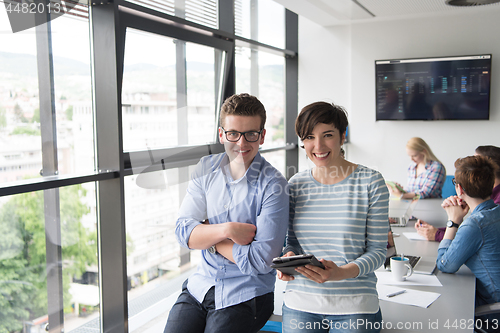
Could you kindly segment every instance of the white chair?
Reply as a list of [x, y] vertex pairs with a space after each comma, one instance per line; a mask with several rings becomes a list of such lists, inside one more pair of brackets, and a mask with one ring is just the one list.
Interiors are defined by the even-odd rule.
[[475, 316], [479, 316], [484, 315], [495, 313], [500, 313], [500, 302], [495, 303], [489, 304], [488, 304], [480, 306], [475, 309]]
[[[496, 313], [500, 313], [500, 301], [496, 303], [488, 304], [480, 306], [475, 309], [475, 317], [483, 315], [486, 315]], [[479, 333], [483, 333], [487, 332], [482, 329], [476, 327], [475, 332]]]

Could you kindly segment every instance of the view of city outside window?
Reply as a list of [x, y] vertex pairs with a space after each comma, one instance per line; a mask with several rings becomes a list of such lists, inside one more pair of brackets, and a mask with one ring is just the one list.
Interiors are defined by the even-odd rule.
[[[0, 16], [0, 74], [0, 135], [2, 143], [0, 147], [0, 182], [10, 182], [27, 178], [40, 177], [42, 166], [39, 99], [35, 28], [12, 34], [6, 12], [2, 10]], [[55, 83], [55, 103], [57, 136], [58, 174], [90, 172], [94, 171], [94, 157], [93, 144], [89, 34], [88, 19], [79, 18], [69, 15], [65, 15], [51, 22], [52, 28], [52, 40]]]
[[[78, 13], [85, 18], [73, 15], [64, 15], [50, 22], [52, 30], [52, 46], [54, 62], [54, 89], [56, 113], [57, 139], [59, 166], [59, 174], [74, 173], [80, 174], [93, 172], [95, 168], [94, 151], [94, 144], [91, 79], [89, 28], [88, 11]], [[79, 5], [75, 10], [82, 9]]]
[[235, 21], [236, 35], [249, 39], [255, 40], [265, 44], [280, 48], [285, 48], [285, 8], [272, 0], [235, 0]]
[[[285, 57], [244, 47], [237, 47], [235, 63], [236, 65], [236, 93], [247, 92], [258, 97], [266, 109], [267, 114], [265, 143], [261, 146], [262, 150], [266, 148], [281, 147], [285, 145], [284, 119], [285, 115], [285, 79], [284, 75], [285, 63]], [[279, 151], [266, 154], [266, 159], [280, 171], [284, 169], [285, 165], [284, 151]]]
[[[48, 285], [53, 285], [47, 277], [53, 263], [47, 262], [47, 251], [51, 244], [61, 245], [63, 306], [64, 316], [64, 331], [76, 333], [100, 330], [97, 232], [96, 183], [91, 182], [43, 191], [30, 192], [0, 197], [0, 332], [45, 333], [49, 313], [59, 312], [48, 304]], [[217, 143], [217, 104], [224, 53], [209, 47], [128, 28], [126, 38], [122, 98], [123, 151], [133, 151]], [[156, 332], [162, 330], [168, 314], [161, 305], [175, 301], [182, 283], [201, 260], [201, 251], [189, 251], [180, 247], [175, 237], [174, 229], [179, 207], [185, 194], [192, 166], [138, 174], [132, 160], [135, 175], [124, 177], [129, 332]], [[87, 6], [78, 5], [73, 11], [50, 22], [54, 78], [54, 95], [58, 165], [59, 175], [92, 174], [95, 167], [90, 35]], [[42, 158], [40, 117], [36, 34], [47, 33], [34, 28], [13, 34], [5, 11], [0, 8], [0, 184], [41, 176]], [[267, 115], [265, 148], [284, 147], [285, 88], [284, 83], [284, 57], [237, 46], [236, 69], [236, 93], [248, 92], [257, 96], [266, 107]], [[268, 0], [251, 1], [258, 4], [259, 34], [247, 37], [278, 47], [284, 47], [284, 22], [283, 7]], [[217, 0], [185, 0], [185, 19], [217, 29]], [[285, 172], [285, 150], [262, 154], [281, 172]], [[54, 220], [60, 224], [60, 238], [48, 232]], [[149, 0], [138, 1], [153, 8], [159, 3]], [[170, 1], [165, 1], [168, 13], [175, 11]], [[272, 19], [265, 19], [269, 10], [273, 10]], [[250, 1], [243, 0], [244, 8], [250, 8]]]
[[[98, 290], [96, 204], [94, 182], [46, 191], [53, 194], [51, 200], [46, 198], [43, 191], [0, 197], [0, 279], [0, 295], [0, 332], [44, 332], [48, 319], [47, 315], [49, 311], [55, 312], [61, 309], [48, 309], [47, 292], [47, 279], [48, 275], [46, 257], [46, 222], [60, 220], [61, 239], [49, 233], [47, 237], [55, 244], [62, 246], [62, 286], [64, 310], [64, 328], [67, 333], [90, 320], [90, 316], [99, 316], [99, 294]], [[0, 179], [2, 183], [40, 177], [42, 166], [41, 132], [37, 59], [36, 28], [13, 33], [5, 10], [0, 9]], [[79, 17], [69, 14], [50, 22], [55, 86], [54, 96], [55, 102], [58, 174], [92, 173], [94, 169], [93, 129], [91, 92], [89, 29], [88, 14], [85, 6], [79, 6]], [[58, 211], [55, 216], [46, 216], [47, 212]]]
[[[95, 212], [95, 199], [90, 192], [86, 191], [83, 185], [76, 185], [53, 190], [59, 192], [60, 204], [60, 239], [53, 233], [46, 234], [46, 225], [44, 213], [44, 195], [43, 191], [25, 193], [1, 198], [0, 217], [0, 283], [0, 332], [18, 332], [43, 333], [48, 322], [47, 277], [54, 265], [46, 263], [46, 236], [52, 243], [61, 245], [62, 265], [62, 286], [64, 310], [64, 331], [70, 332], [93, 319], [99, 316], [99, 301], [97, 259], [97, 234]], [[51, 313], [61, 310], [51, 308]], [[57, 220], [52, 215], [51, 220]]]
[[124, 151], [144, 150], [148, 148], [170, 147], [178, 145], [176, 73], [176, 46], [173, 39], [128, 28], [126, 36], [122, 96], [122, 112], [123, 146]]
[[[219, 83], [216, 79], [221, 74], [215, 72], [215, 66], [221, 69], [222, 52], [209, 47], [191, 43], [186, 43], [186, 58], [187, 100], [187, 136], [189, 145], [212, 143], [216, 142], [217, 134], [216, 128], [217, 124], [216, 110], [218, 97], [216, 93]], [[215, 54], [219, 54], [217, 65]]]
[[[123, 143], [124, 151], [130, 151], [172, 147], [182, 145], [189, 145], [213, 143], [215, 139], [216, 110], [215, 79], [215, 53], [213, 48], [180, 41], [174, 39], [129, 28], [126, 36], [122, 98], [123, 118]], [[181, 66], [176, 65], [176, 56], [177, 48], [185, 48], [186, 87], [177, 87], [177, 72]], [[178, 95], [179, 90], [185, 92]]]
[[[124, 151], [130, 151], [214, 143], [216, 136], [216, 89], [217, 85], [215, 68], [222, 67], [214, 60], [222, 61], [222, 53], [212, 48], [128, 28], [126, 37], [122, 99], [123, 108], [122, 113]], [[179, 206], [184, 196], [190, 172], [189, 168], [175, 169], [153, 172], [142, 172], [125, 178], [125, 198], [127, 246], [127, 270], [129, 306], [129, 332], [143, 332], [152, 326], [162, 327], [166, 322], [167, 314], [150, 310], [160, 307], [157, 303], [180, 290], [180, 283], [172, 283], [177, 279], [186, 279], [179, 275], [199, 263], [200, 250], [188, 255], [189, 262], [181, 267], [181, 249], [175, 237], [174, 229]], [[179, 53], [184, 55], [179, 62], [175, 56]], [[148, 317], [143, 315], [147, 308]], [[135, 171], [135, 162], [131, 161]]]
[[27, 178], [40, 177], [40, 171], [42, 167], [41, 139], [39, 109], [38, 78], [37, 74], [36, 41], [35, 29], [33, 28], [14, 34], [11, 29], [6, 11], [2, 8], [0, 12], [0, 143], [0, 183], [10, 182]]
[[163, 308], [169, 308], [163, 306], [164, 302], [169, 299], [176, 300], [182, 283], [189, 274], [189, 270], [197, 266], [200, 260], [201, 251], [190, 251], [190, 259], [188, 263], [181, 267], [181, 248], [176, 239], [174, 231], [178, 213], [179, 206], [184, 196], [188, 181], [180, 181], [180, 173], [189, 174], [194, 167], [186, 167], [181, 169], [176, 168], [130, 176], [125, 178], [125, 195], [127, 242], [127, 266], [129, 313], [129, 332], [145, 332], [156, 326], [156, 332], [163, 330], [168, 314]]

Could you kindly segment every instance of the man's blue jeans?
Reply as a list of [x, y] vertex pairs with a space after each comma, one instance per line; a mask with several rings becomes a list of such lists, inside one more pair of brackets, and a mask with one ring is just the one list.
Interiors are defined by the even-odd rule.
[[200, 303], [191, 295], [187, 289], [187, 279], [183, 285], [182, 292], [171, 310], [163, 333], [254, 333], [259, 331], [266, 323], [273, 312], [274, 306], [274, 293], [270, 293], [256, 297], [250, 300], [230, 307], [217, 310], [215, 308], [214, 286], [208, 291], [202, 303]]
[[330, 315], [315, 314], [301, 311], [293, 310], [283, 305], [282, 320], [283, 333], [303, 332], [312, 333], [342, 332], [346, 333], [355, 332], [365, 332], [376, 333], [380, 332], [382, 317], [380, 309], [377, 313], [373, 314]]

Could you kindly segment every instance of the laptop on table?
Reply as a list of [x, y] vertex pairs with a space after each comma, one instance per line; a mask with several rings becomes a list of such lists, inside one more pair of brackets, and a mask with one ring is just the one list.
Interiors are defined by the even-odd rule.
[[391, 227], [405, 227], [410, 220], [414, 220], [415, 219], [412, 214], [418, 202], [418, 200], [413, 200], [410, 204], [405, 212], [402, 216], [390, 216], [389, 218], [389, 222]]
[[[409, 263], [412, 267], [414, 273], [430, 275], [433, 274], [436, 268], [436, 263], [435, 258], [433, 258], [422, 256], [415, 256], [404, 254], [405, 257], [409, 259]], [[385, 262], [383, 267], [387, 270], [390, 270], [390, 258], [401, 255], [397, 250], [393, 237], [392, 233], [388, 236], [392, 238], [390, 244], [394, 244], [394, 246], [388, 248]]]

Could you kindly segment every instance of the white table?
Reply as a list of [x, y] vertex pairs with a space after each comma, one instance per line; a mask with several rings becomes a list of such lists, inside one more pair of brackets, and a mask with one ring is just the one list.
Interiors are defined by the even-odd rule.
[[[475, 277], [467, 267], [463, 266], [456, 274], [447, 274], [436, 270], [436, 274], [443, 287], [412, 286], [411, 289], [441, 293], [440, 297], [426, 309], [418, 307], [402, 305], [393, 302], [381, 301], [380, 304], [384, 321], [395, 323], [402, 322], [408, 329], [402, 331], [407, 332], [473, 332], [475, 288]], [[404, 236], [404, 232], [415, 232], [414, 223], [410, 222], [406, 227], [393, 227], [392, 231], [401, 235], [394, 238], [398, 251], [410, 255], [417, 255], [436, 258], [439, 243], [432, 241], [410, 241]], [[437, 227], [444, 227], [447, 220], [447, 215], [441, 207], [442, 199], [421, 199], [414, 210], [413, 215]], [[390, 201], [390, 216], [394, 209], [400, 210], [411, 203], [407, 201]], [[394, 330], [384, 329], [381, 332], [394, 332]], [[450, 324], [449, 330], [443, 325]], [[458, 327], [452, 327], [453, 323], [458, 324]], [[465, 324], [460, 328], [461, 323]]]
[[[427, 308], [423, 308], [384, 301], [380, 301], [380, 305], [384, 324], [381, 332], [468, 332], [473, 332], [475, 285], [475, 277], [467, 267], [463, 266], [456, 274], [448, 274], [437, 271], [436, 275], [443, 286], [439, 287], [421, 286], [411, 286], [412, 289], [440, 293], [440, 297]], [[394, 227], [393, 231], [401, 235], [394, 240], [399, 251], [408, 254], [437, 257], [438, 242], [422, 241], [410, 241], [402, 233], [415, 231], [413, 223], [409, 223], [406, 227]], [[424, 199], [419, 201], [414, 210], [414, 216], [423, 219], [437, 227], [444, 227], [447, 217], [440, 205], [443, 199]], [[283, 292], [286, 286], [285, 282], [277, 280], [275, 291], [275, 307], [274, 314], [269, 320], [281, 321], [281, 316], [283, 297]], [[405, 210], [410, 201], [403, 200], [401, 201], [391, 200], [390, 205], [391, 213]], [[449, 324], [449, 330], [444, 326]], [[459, 327], [462, 323], [463, 328]], [[402, 329], [394, 329], [398, 327]]]

